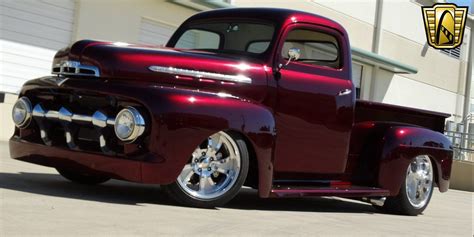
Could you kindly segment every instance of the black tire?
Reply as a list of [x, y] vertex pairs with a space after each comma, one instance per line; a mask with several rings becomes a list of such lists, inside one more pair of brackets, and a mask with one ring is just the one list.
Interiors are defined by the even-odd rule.
[[429, 196], [427, 203], [422, 207], [417, 209], [412, 206], [408, 200], [406, 196], [406, 192], [404, 188], [402, 189], [401, 189], [398, 195], [393, 197], [387, 197], [387, 199], [384, 204], [384, 206], [374, 206], [377, 210], [392, 214], [405, 215], [412, 216], [416, 216], [420, 214], [425, 210], [429, 203], [433, 192], [430, 193]]
[[88, 185], [95, 185], [103, 183], [108, 181], [110, 178], [102, 176], [90, 175], [91, 174], [80, 173], [64, 169], [57, 169], [58, 173], [65, 178], [70, 181], [76, 183]]
[[184, 191], [177, 181], [174, 182], [168, 185], [162, 185], [161, 187], [167, 195], [178, 203], [185, 206], [203, 208], [213, 208], [224, 205], [236, 196], [245, 182], [248, 173], [249, 167], [249, 154], [246, 143], [239, 135], [229, 133], [225, 133], [228, 135], [234, 140], [238, 148], [240, 155], [240, 171], [236, 181], [230, 189], [220, 196], [212, 199], [201, 199], [193, 196]]
[[434, 182], [431, 182], [431, 190], [428, 196], [425, 204], [421, 207], [417, 208], [410, 203], [412, 202], [409, 201], [406, 189], [406, 179], [404, 179], [399, 192], [397, 196], [389, 197], [388, 196], [383, 206], [374, 206], [377, 210], [388, 213], [393, 214], [413, 216], [416, 216], [422, 213], [426, 208], [428, 206], [434, 191]]

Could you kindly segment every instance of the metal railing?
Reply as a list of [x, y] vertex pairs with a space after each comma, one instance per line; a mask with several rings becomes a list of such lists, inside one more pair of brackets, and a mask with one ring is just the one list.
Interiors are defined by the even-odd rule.
[[474, 162], [474, 133], [466, 133], [455, 131], [446, 131], [445, 134], [447, 137], [451, 139], [453, 145], [454, 159], [458, 160], [469, 161]]
[[[474, 162], [474, 114], [470, 114], [464, 118], [462, 122], [457, 124], [453, 122], [447, 121], [445, 129], [445, 134], [451, 141], [453, 145], [454, 159], [457, 160], [467, 161]], [[467, 126], [467, 129], [464, 127]]]

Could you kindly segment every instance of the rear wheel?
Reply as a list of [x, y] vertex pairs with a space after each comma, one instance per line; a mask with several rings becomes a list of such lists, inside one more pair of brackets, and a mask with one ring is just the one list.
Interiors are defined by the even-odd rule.
[[415, 216], [422, 213], [425, 210], [429, 203], [433, 192], [433, 167], [430, 158], [425, 155], [421, 155], [414, 158], [407, 168], [405, 179], [400, 190], [398, 195], [393, 197], [388, 197], [383, 206], [378, 208], [376, 208], [390, 213]]
[[169, 185], [163, 187], [167, 194], [182, 205], [207, 208], [223, 205], [232, 199], [240, 190], [247, 176], [249, 164], [249, 157], [246, 144], [239, 136], [226, 133], [221, 131], [212, 135], [194, 150], [189, 161], [185, 166], [175, 182]]
[[83, 184], [90, 185], [94, 185], [103, 183], [109, 180], [110, 180], [110, 178], [102, 176], [92, 175], [84, 173], [81, 173], [65, 169], [57, 169], [60, 175], [69, 180], [73, 182]]

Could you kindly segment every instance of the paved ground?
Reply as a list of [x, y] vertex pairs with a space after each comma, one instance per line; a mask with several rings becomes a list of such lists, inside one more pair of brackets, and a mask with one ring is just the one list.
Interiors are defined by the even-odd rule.
[[422, 216], [414, 217], [387, 215], [378, 213], [368, 204], [328, 197], [324, 198], [278, 199], [265, 200], [258, 198], [254, 190], [244, 190], [230, 203], [224, 208], [205, 210], [175, 206], [156, 186], [132, 184], [118, 181], [112, 181], [100, 186], [87, 187], [67, 182], [52, 169], [9, 159], [8, 151], [6, 143], [0, 143], [0, 236], [12, 236], [16, 235], [31, 236], [91, 236], [191, 235], [195, 236], [216, 235], [268, 236], [276, 235], [327, 236], [403, 236], [473, 236], [473, 193], [451, 190], [446, 194], [435, 193], [429, 207]]

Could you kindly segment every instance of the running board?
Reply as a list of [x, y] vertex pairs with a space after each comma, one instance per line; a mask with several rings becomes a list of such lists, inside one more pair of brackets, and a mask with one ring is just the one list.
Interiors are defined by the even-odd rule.
[[368, 187], [355, 186], [343, 187], [314, 187], [292, 186], [283, 186], [280, 185], [272, 187], [270, 194], [271, 197], [292, 197], [315, 196], [328, 196], [351, 197], [383, 197], [389, 195], [389, 190], [382, 189], [378, 188]]

